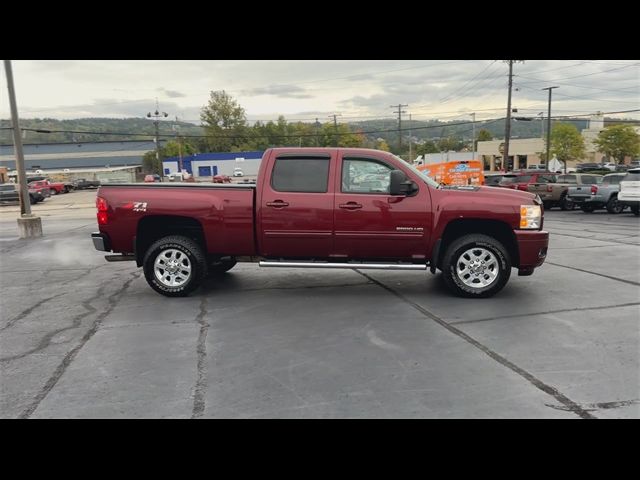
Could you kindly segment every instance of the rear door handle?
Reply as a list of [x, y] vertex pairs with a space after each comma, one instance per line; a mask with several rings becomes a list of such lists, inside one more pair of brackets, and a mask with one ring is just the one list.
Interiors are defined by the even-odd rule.
[[267, 202], [266, 205], [270, 207], [277, 208], [283, 208], [289, 206], [289, 203], [281, 200], [277, 200], [273, 202]]
[[354, 210], [362, 208], [362, 205], [354, 202], [349, 202], [345, 204], [339, 204], [339, 208], [344, 209], [350, 210]]

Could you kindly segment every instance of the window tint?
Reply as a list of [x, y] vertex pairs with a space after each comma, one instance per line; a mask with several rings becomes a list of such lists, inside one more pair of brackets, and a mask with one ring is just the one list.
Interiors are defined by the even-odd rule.
[[601, 179], [601, 177], [597, 177], [589, 175], [586, 175], [582, 177], [582, 179], [584, 184], [592, 184], [599, 183], [599, 179]]
[[342, 170], [342, 184], [341, 191], [347, 193], [354, 193], [389, 194], [390, 190], [390, 174], [391, 168], [374, 160], [364, 159], [344, 159]]
[[330, 158], [303, 158], [277, 158], [273, 170], [271, 184], [274, 190], [281, 192], [294, 192], [327, 193], [328, 177]]
[[555, 183], [555, 178], [554, 176], [544, 175], [539, 175], [537, 181], [539, 183]]
[[578, 184], [575, 175], [562, 175], [557, 178], [558, 183]]
[[619, 184], [623, 176], [611, 176], [609, 177], [604, 177], [602, 183], [610, 184], [614, 185]]

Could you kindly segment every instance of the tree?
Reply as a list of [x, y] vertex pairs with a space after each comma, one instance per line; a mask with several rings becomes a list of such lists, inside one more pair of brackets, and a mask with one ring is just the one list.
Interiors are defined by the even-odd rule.
[[156, 158], [156, 151], [152, 150], [145, 153], [143, 157], [143, 169], [145, 173], [161, 174], [162, 170], [162, 160], [158, 161]]
[[574, 125], [561, 123], [555, 125], [552, 130], [551, 137], [551, 154], [556, 156], [558, 160], [562, 162], [566, 166], [569, 160], [581, 159], [585, 154], [585, 150], [584, 141], [582, 136]]
[[477, 150], [477, 146], [478, 142], [483, 141], [489, 141], [493, 140], [493, 135], [489, 131], [485, 129], [481, 129], [478, 133], [477, 135], [477, 139], [475, 141], [474, 149]]
[[381, 138], [380, 138], [378, 139], [377, 139], [375, 147], [377, 150], [381, 150], [387, 152], [391, 151], [390, 150], [389, 146], [385, 140]]
[[634, 157], [640, 154], [640, 136], [635, 131], [633, 127], [629, 125], [613, 125], [607, 127], [599, 133], [597, 138], [594, 142], [601, 152], [612, 158], [616, 159], [619, 163], [623, 163], [625, 156], [629, 156]]
[[208, 146], [211, 151], [232, 151], [235, 147], [236, 149], [247, 142], [249, 134], [247, 126], [245, 111], [232, 97], [224, 91], [211, 91], [210, 98], [208, 104], [202, 109], [200, 117], [206, 133]]
[[433, 153], [439, 153], [440, 151], [439, 149], [433, 141], [427, 140], [429, 141], [426, 141], [422, 144], [417, 146], [417, 152], [415, 152], [419, 155], [423, 155]]

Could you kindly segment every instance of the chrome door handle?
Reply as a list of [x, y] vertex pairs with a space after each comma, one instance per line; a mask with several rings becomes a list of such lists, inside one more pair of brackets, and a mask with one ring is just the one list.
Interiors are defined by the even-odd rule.
[[348, 202], [350, 203], [343, 204], [339, 204], [339, 208], [344, 209], [350, 210], [354, 210], [362, 208], [362, 205], [354, 202]]
[[270, 207], [279, 208], [283, 208], [289, 206], [289, 204], [290, 203], [279, 200], [277, 200], [273, 202], [267, 202], [266, 205]]

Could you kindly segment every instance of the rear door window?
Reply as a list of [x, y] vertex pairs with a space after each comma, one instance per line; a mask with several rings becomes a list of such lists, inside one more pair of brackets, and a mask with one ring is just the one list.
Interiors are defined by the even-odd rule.
[[280, 192], [326, 193], [328, 190], [328, 181], [330, 158], [309, 158], [301, 157], [299, 158], [277, 158], [272, 173], [271, 185], [274, 190]]

